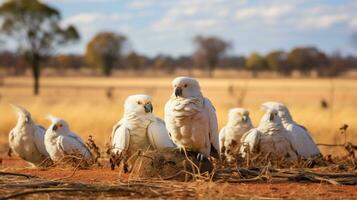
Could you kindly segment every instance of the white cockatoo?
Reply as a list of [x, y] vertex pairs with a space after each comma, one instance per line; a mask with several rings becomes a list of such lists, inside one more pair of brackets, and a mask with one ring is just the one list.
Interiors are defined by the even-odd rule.
[[46, 150], [44, 140], [46, 130], [42, 127], [35, 124], [32, 118], [30, 113], [24, 108], [20, 106], [16, 105], [11, 105], [17, 114], [18, 118], [16, 126], [10, 131], [9, 136], [9, 143], [10, 149], [22, 158], [34, 166], [47, 166], [52, 163]]
[[48, 118], [52, 123], [46, 132], [45, 137], [45, 143], [46, 149], [50, 156], [53, 161], [56, 162], [62, 161], [65, 157], [70, 155], [78, 157], [84, 160], [88, 164], [92, 163], [93, 159], [92, 154], [81, 138], [75, 133], [71, 131], [68, 123], [63, 119], [59, 118], [49, 115]]
[[128, 158], [134, 154], [139, 150], [145, 151], [151, 149], [158, 149], [175, 148], [175, 146], [171, 140], [169, 135], [166, 129], [164, 121], [157, 117], [153, 113], [152, 98], [147, 95], [138, 94], [140, 95], [133, 95], [126, 98], [124, 105], [124, 115], [122, 119], [113, 127], [112, 136], [112, 153], [121, 155], [124, 150], [127, 158]]
[[270, 154], [271, 155], [278, 158], [284, 158], [289, 161], [295, 161], [297, 158], [297, 154], [295, 150], [291, 144], [288, 138], [288, 134], [283, 126], [277, 110], [272, 109], [268, 109], [262, 118], [260, 123], [258, 127], [252, 129], [244, 134], [241, 139], [242, 146], [240, 151], [243, 156], [246, 156], [246, 152], [250, 150], [250, 153], [255, 155], [259, 154], [263, 156]]
[[234, 108], [229, 110], [228, 118], [228, 122], [227, 123], [221, 130], [219, 134], [221, 153], [225, 155], [228, 161], [232, 161], [233, 157], [237, 154], [239, 153], [240, 143], [240, 142], [242, 135], [248, 131], [253, 128], [253, 126], [249, 115], [249, 111], [247, 109], [241, 108]]
[[284, 104], [277, 102], [266, 102], [261, 105], [265, 109], [276, 109], [282, 121], [283, 125], [287, 131], [288, 132], [290, 141], [295, 150], [297, 151], [298, 155], [304, 157], [302, 158], [307, 158], [321, 154], [317, 146], [310, 135], [308, 131], [304, 126], [300, 125], [294, 121], [288, 109]]
[[209, 99], [204, 97], [201, 92], [200, 86], [197, 80], [189, 77], [177, 77], [172, 81], [173, 93], [165, 106], [165, 120], [166, 126], [175, 144], [181, 149], [189, 150], [197, 153], [198, 160], [202, 160], [211, 156], [220, 159], [219, 139], [216, 112], [214, 107]]

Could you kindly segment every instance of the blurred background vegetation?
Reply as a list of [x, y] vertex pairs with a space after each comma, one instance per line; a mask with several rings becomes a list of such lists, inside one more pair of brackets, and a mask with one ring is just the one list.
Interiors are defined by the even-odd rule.
[[[354, 72], [357, 68], [357, 57], [352, 55], [343, 55], [338, 52], [327, 54], [322, 50], [312, 46], [305, 46], [293, 48], [288, 51], [274, 50], [266, 54], [254, 52], [247, 56], [227, 54], [230, 48], [234, 48], [233, 43], [220, 37], [199, 35], [191, 39], [195, 49], [193, 54], [175, 57], [168, 55], [158, 55], [154, 57], [150, 57], [141, 54], [132, 49], [130, 43], [130, 35], [126, 35], [116, 32], [98, 32], [86, 45], [84, 54], [60, 54], [55, 50], [60, 47], [78, 41], [80, 35], [74, 26], [70, 25], [66, 27], [61, 26], [61, 13], [57, 9], [37, 0], [9, 0], [2, 3], [0, 7], [0, 16], [2, 20], [1, 33], [3, 37], [2, 44], [11, 40], [17, 45], [16, 52], [5, 48], [0, 48], [0, 73], [4, 76], [19, 76], [32, 74], [34, 80], [34, 95], [39, 93], [39, 81], [40, 74], [50, 75], [71, 76], [132, 76], [143, 75], [156, 76], [160, 75], [164, 76], [177, 74], [214, 77], [336, 77], [340, 76], [349, 77], [356, 77]], [[357, 49], [357, 33], [351, 36], [351, 43]]]

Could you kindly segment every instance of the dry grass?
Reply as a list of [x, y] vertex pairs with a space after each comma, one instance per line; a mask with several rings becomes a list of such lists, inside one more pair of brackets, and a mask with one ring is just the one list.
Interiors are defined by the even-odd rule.
[[[42, 89], [41, 97], [32, 96], [31, 79], [26, 77], [5, 77], [4, 85], [0, 87], [0, 143], [6, 143], [9, 130], [15, 125], [16, 117], [8, 103], [20, 104], [27, 108], [32, 114], [35, 121], [45, 126], [49, 126], [50, 122], [45, 119], [46, 115], [50, 113], [63, 118], [69, 122], [71, 129], [81, 135], [85, 139], [91, 134], [102, 148], [108, 140], [113, 126], [121, 118], [123, 109], [123, 102], [128, 95], [140, 93], [153, 95], [154, 111], [157, 116], [163, 117], [163, 107], [171, 93], [171, 78], [61, 78], [57, 77], [41, 79]], [[269, 100], [275, 100], [280, 101], [288, 105], [295, 119], [309, 129], [317, 142], [322, 143], [343, 143], [345, 137], [341, 137], [338, 130], [341, 125], [345, 123], [349, 125], [347, 140], [357, 144], [357, 130], [355, 126], [357, 122], [357, 80], [343, 79], [330, 80], [326, 79], [199, 79], [205, 96], [209, 97], [216, 107], [220, 128], [226, 123], [228, 109], [240, 105], [249, 109], [255, 126], [257, 125], [263, 113], [260, 109], [260, 104]], [[332, 153], [344, 152], [343, 148], [339, 150], [322, 147], [324, 153]], [[327, 103], [328, 108], [321, 108], [321, 102], [323, 98]]]

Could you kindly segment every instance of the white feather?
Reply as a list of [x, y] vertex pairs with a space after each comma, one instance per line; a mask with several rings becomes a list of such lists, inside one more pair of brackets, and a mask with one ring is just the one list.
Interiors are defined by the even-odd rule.
[[113, 133], [112, 146], [113, 150], [111, 151], [115, 154], [121, 154], [123, 151], [127, 150], [130, 144], [130, 137], [129, 130], [125, 128], [122, 124], [118, 124], [114, 129]]
[[265, 102], [262, 106], [263, 108], [268, 109], [274, 109], [278, 110], [280, 116], [283, 122], [283, 124], [288, 133], [288, 137], [292, 145], [299, 155], [305, 158], [307, 158], [320, 154], [320, 152], [318, 148], [307, 129], [295, 122], [292, 117], [288, 109], [284, 104], [277, 102]]
[[[183, 148], [200, 153], [207, 157], [214, 156], [220, 158], [219, 140], [217, 120], [215, 110], [212, 104], [208, 99], [203, 97], [198, 83], [195, 79], [187, 77], [179, 77], [173, 80], [172, 84], [175, 90], [165, 106], [165, 122], [168, 130], [174, 142], [179, 148]], [[181, 90], [180, 96], [176, 97], [177, 90]]]
[[243, 135], [241, 139], [241, 147], [240, 152], [244, 158], [245, 156], [246, 151], [248, 151], [254, 153], [256, 148], [257, 150], [259, 147], [259, 143], [261, 134], [263, 134], [256, 128], [254, 128], [244, 134]]
[[[297, 159], [296, 151], [291, 144], [288, 138], [288, 134], [283, 126], [280, 118], [277, 111], [273, 109], [268, 109], [264, 116], [262, 118], [258, 128], [253, 129], [242, 136], [242, 144], [248, 144], [250, 149], [248, 150], [253, 154], [259, 153], [263, 155], [266, 155], [271, 153], [277, 156], [286, 158], [290, 161], [293, 161]], [[246, 151], [244, 145], [241, 149], [241, 153], [245, 156], [244, 152]]]
[[285, 127], [288, 132], [292, 145], [296, 150], [298, 154], [298, 155], [302, 156], [306, 158], [320, 154], [320, 152], [317, 146], [314, 142], [309, 133], [303, 128], [299, 125], [295, 123], [290, 123]]
[[117, 154], [121, 154], [125, 150], [127, 155], [125, 156], [129, 157], [139, 150], [157, 149], [161, 149], [170, 147], [174, 147], [163, 122], [163, 121], [156, 117], [155, 117], [153, 113], [145, 110], [145, 105], [152, 106], [151, 102], [152, 100], [150, 96], [146, 95], [132, 95], [127, 98], [124, 105], [124, 115], [122, 119], [114, 126], [112, 134], [112, 153]]
[[150, 123], [148, 127], [148, 137], [150, 141], [150, 143], [155, 149], [159, 149], [174, 148], [176, 147], [171, 140], [167, 131], [164, 121], [158, 118], [156, 118], [156, 120]]
[[88, 160], [91, 160], [92, 158], [91, 152], [89, 150], [78, 136], [73, 137], [74, 133], [70, 134], [72, 135], [64, 136], [59, 136], [57, 141], [59, 146], [65, 155], [75, 154], [78, 153]]
[[[226, 155], [225, 156], [227, 160], [228, 161], [233, 161], [233, 159], [239, 151], [241, 138], [242, 137], [244, 133], [248, 132], [249, 130], [253, 128], [249, 115], [249, 111], [243, 108], [232, 108], [234, 109], [230, 109], [228, 116], [228, 121], [226, 125], [222, 128], [219, 135], [220, 137], [220, 143], [221, 153]], [[221, 150], [225, 150], [224, 152]]]
[[[207, 112], [208, 113], [209, 125], [209, 138], [211, 143], [215, 150], [218, 154], [219, 157], [220, 155], [219, 136], [218, 125], [216, 113], [216, 111], [210, 100], [206, 98], [204, 98], [204, 108]], [[212, 153], [212, 148], [211, 151]]]
[[[50, 119], [52, 123], [46, 131], [45, 138], [45, 145], [46, 149], [50, 156], [52, 160], [56, 162], [60, 161], [67, 155], [73, 154], [76, 156], [81, 156], [89, 162], [92, 162], [92, 155], [90, 151], [84, 143], [82, 139], [75, 133], [70, 130], [68, 124], [65, 120], [55, 117], [51, 115]], [[54, 129], [54, 127], [55, 126], [58, 128]]]
[[29, 112], [24, 108], [20, 106], [15, 105], [11, 105], [17, 114], [18, 116], [18, 120], [16, 126], [10, 131], [9, 136], [9, 145], [12, 150], [22, 158], [28, 162], [35, 166], [50, 164], [50, 162], [43, 162], [49, 159], [49, 155], [45, 148], [44, 140], [45, 134], [45, 130], [40, 126], [36, 125], [33, 121]]

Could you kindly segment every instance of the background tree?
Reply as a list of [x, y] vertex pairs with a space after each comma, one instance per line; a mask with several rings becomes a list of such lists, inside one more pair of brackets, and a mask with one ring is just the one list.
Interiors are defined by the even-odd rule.
[[292, 67], [293, 68], [301, 71], [302, 73], [306, 74], [311, 71], [311, 70], [316, 69], [319, 71], [323, 71], [327, 64], [328, 64], [328, 60], [326, 55], [322, 52], [320, 52], [317, 48], [311, 47], [305, 47], [301, 48], [295, 48], [291, 51], [289, 52], [288, 57], [288, 61]]
[[130, 69], [134, 70], [138, 70], [142, 69], [145, 65], [145, 63], [147, 59], [146, 57], [135, 52], [132, 52], [128, 54], [125, 60], [125, 66], [126, 66]]
[[98, 68], [102, 69], [103, 74], [107, 76], [111, 75], [113, 67], [121, 58], [126, 40], [128, 39], [123, 35], [111, 32], [102, 32], [93, 37], [87, 45], [85, 55], [86, 60]]
[[194, 38], [194, 42], [196, 46], [196, 50], [194, 54], [194, 61], [196, 66], [203, 66], [207, 67], [209, 71], [209, 75], [212, 76], [212, 73], [219, 61], [224, 55], [227, 50], [231, 45], [229, 42], [225, 41], [222, 39], [215, 37], [209, 37], [197, 36]]
[[174, 71], [174, 59], [167, 55], [158, 55], [158, 56], [154, 58], [154, 64], [153, 66], [155, 70], [159, 70], [168, 72], [172, 72], [173, 69]]
[[0, 7], [0, 15], [2, 18], [1, 32], [9, 37], [14, 38], [18, 45], [19, 50], [25, 57], [27, 62], [31, 65], [34, 82], [34, 94], [38, 96], [39, 92], [40, 64], [42, 60], [46, 57], [50, 55], [57, 46], [66, 44], [79, 39], [79, 34], [73, 26], [69, 26], [65, 28], [60, 27], [61, 16], [58, 10], [43, 3], [38, 0], [6, 0]]
[[269, 53], [268, 53], [265, 59], [266, 59], [266, 62], [269, 68], [270, 69], [278, 72], [282, 74], [289, 75], [291, 72], [291, 68], [290, 70], [289, 64], [287, 60], [287, 53], [286, 53], [283, 51], [273, 51]]
[[78, 70], [82, 67], [84, 66], [83, 59], [84, 58], [80, 55], [70, 54], [63, 54], [55, 56], [51, 59], [50, 65], [51, 65], [57, 69], [59, 71], [64, 71], [68, 69]]
[[263, 56], [262, 56], [258, 53], [257, 52], [253, 52], [246, 60], [246, 64], [245, 65], [247, 69], [253, 71], [253, 76], [256, 77], [258, 71], [264, 70], [267, 69], [267, 65], [265, 60]]

